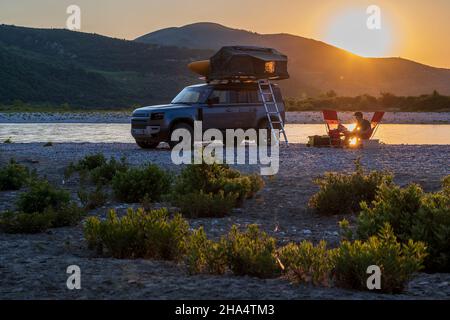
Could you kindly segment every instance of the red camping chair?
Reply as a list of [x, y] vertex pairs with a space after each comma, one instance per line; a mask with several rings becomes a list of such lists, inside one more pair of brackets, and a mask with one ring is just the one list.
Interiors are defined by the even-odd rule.
[[330, 137], [330, 141], [332, 146], [340, 146], [342, 141], [341, 138], [341, 132], [339, 131], [340, 121], [339, 121], [337, 112], [332, 110], [324, 110], [323, 113], [324, 119], [326, 123], [327, 132]]
[[385, 112], [375, 112], [373, 118], [372, 116], [371, 125], [371, 131], [367, 133], [365, 137], [361, 137], [366, 140], [370, 140], [375, 134], [384, 116]]

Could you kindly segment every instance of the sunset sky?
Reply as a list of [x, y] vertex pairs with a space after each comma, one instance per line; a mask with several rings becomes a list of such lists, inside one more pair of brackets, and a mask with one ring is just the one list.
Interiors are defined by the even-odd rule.
[[[260, 33], [289, 33], [323, 41], [364, 56], [384, 57], [389, 56], [401, 57], [438, 67], [450, 68], [450, 0], [332, 0], [320, 1], [286, 0], [269, 1], [253, 0], [131, 0], [42, 0], [38, 1], [20, 0], [0, 0], [0, 23], [34, 27], [45, 27], [64, 28], [67, 17], [66, 8], [72, 4], [80, 5], [82, 17], [81, 32], [91, 32], [121, 38], [132, 39], [152, 31], [167, 27], [178, 26], [198, 22], [216, 22], [230, 27], [248, 30]], [[381, 30], [369, 30], [366, 25], [366, 21], [369, 16], [365, 10], [371, 5], [377, 5], [381, 10]]]

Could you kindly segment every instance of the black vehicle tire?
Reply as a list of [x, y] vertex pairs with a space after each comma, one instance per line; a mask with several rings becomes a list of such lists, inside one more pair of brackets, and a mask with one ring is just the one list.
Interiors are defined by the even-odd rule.
[[[267, 139], [264, 139], [263, 142], [260, 138], [259, 131], [258, 132], [258, 145], [264, 145], [270, 146], [272, 141], [272, 135], [270, 125], [268, 120], [262, 120], [259, 125], [258, 128], [260, 130], [267, 130]], [[274, 125], [275, 129], [280, 129], [280, 126], [278, 125]], [[279, 140], [279, 135], [278, 138]]]
[[144, 149], [156, 149], [160, 143], [159, 141], [143, 140], [136, 140], [137, 145], [141, 148]]
[[183, 122], [184, 123], [179, 123], [175, 125], [172, 129], [170, 133], [169, 141], [168, 143], [171, 149], [172, 149], [183, 140], [180, 139], [179, 141], [173, 141], [171, 140], [172, 134], [175, 131], [181, 129], [185, 129], [189, 131], [191, 136], [191, 145], [193, 148], [194, 144], [194, 128], [190, 124]]

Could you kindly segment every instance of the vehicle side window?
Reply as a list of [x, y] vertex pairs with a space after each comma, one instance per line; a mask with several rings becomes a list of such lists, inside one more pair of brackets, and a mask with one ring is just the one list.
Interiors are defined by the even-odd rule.
[[230, 102], [230, 96], [229, 91], [225, 90], [213, 90], [211, 93], [211, 95], [209, 97], [210, 100], [214, 100], [216, 104], [229, 104]]
[[258, 91], [256, 90], [251, 90], [253, 91], [249, 91], [249, 99], [250, 103], [262, 103], [261, 97]]
[[230, 91], [230, 97], [231, 103], [236, 104], [245, 104], [249, 103], [249, 91], [247, 90], [232, 90], [234, 91]]

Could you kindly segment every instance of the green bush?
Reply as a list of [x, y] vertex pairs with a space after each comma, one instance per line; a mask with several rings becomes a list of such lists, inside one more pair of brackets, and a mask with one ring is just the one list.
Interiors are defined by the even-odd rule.
[[90, 171], [102, 166], [106, 164], [108, 162], [107, 161], [104, 155], [100, 153], [96, 154], [85, 156], [83, 159], [79, 160], [77, 164], [72, 164], [69, 166], [69, 170], [70, 169], [77, 172], [82, 171]]
[[237, 194], [238, 198], [237, 199], [241, 201], [253, 197], [255, 193], [259, 191], [264, 185], [263, 180], [258, 175], [242, 175], [239, 171], [232, 169], [227, 165], [213, 164], [212, 165], [204, 163], [199, 165], [190, 165], [185, 168], [177, 179], [174, 189], [175, 193], [179, 194], [183, 194], [202, 191], [207, 194], [211, 193], [216, 194], [222, 191], [226, 194], [231, 193]]
[[75, 226], [82, 220], [85, 215], [85, 211], [74, 203], [70, 202], [69, 204], [66, 204], [58, 208], [52, 209], [54, 208], [49, 208], [45, 211], [53, 214], [53, 218], [51, 224], [51, 228], [59, 228], [66, 227]]
[[365, 243], [359, 240], [353, 242], [343, 241], [338, 249], [336, 249], [334, 274], [336, 283], [339, 286], [361, 290], [367, 290], [367, 278], [368, 280], [367, 267], [374, 265], [380, 267], [381, 271], [381, 292], [392, 293], [400, 293], [411, 278], [414, 273], [422, 269], [422, 264], [426, 254], [426, 249], [424, 243], [410, 240], [405, 245], [398, 242], [389, 224], [386, 224], [377, 236], [370, 237]]
[[78, 172], [82, 180], [88, 177], [92, 183], [98, 184], [106, 184], [112, 181], [113, 177], [119, 172], [124, 172], [129, 168], [124, 157], [119, 161], [112, 156], [108, 162], [103, 154], [97, 154], [93, 155], [89, 155], [82, 159], [76, 164], [70, 164], [65, 174], [68, 179], [74, 172]]
[[245, 275], [263, 278], [269, 278], [278, 276], [281, 272], [281, 268], [277, 260], [276, 253], [276, 242], [274, 238], [268, 236], [265, 232], [261, 232], [256, 225], [250, 225], [245, 232], [240, 232], [236, 226], [233, 226], [226, 239], [227, 257], [229, 266], [233, 273], [240, 276]]
[[112, 181], [115, 175], [120, 172], [126, 172], [128, 169], [128, 165], [126, 162], [125, 158], [123, 158], [118, 162], [113, 156], [109, 161], [95, 168], [90, 171], [90, 178], [93, 183], [98, 184], [106, 184]]
[[374, 200], [378, 189], [383, 184], [391, 184], [393, 176], [385, 172], [379, 172], [375, 171], [365, 174], [358, 160], [357, 159], [355, 172], [350, 174], [334, 173], [328, 173], [314, 182], [319, 185], [320, 189], [309, 201], [309, 206], [314, 209], [320, 214], [327, 215], [333, 215], [360, 212], [360, 202], [365, 201], [369, 202]]
[[310, 283], [316, 285], [328, 286], [331, 284], [334, 265], [334, 250], [328, 250], [326, 242], [322, 240], [316, 247], [310, 241], [304, 241], [299, 244], [295, 244], [291, 243], [279, 249], [278, 252], [279, 261], [284, 271], [294, 283]]
[[142, 208], [136, 211], [130, 209], [125, 217], [119, 218], [115, 212], [111, 211], [105, 221], [102, 221], [96, 217], [90, 217], [86, 222], [84, 229], [85, 237], [88, 243], [89, 248], [96, 249], [99, 253], [121, 259], [153, 258], [167, 260], [181, 260], [186, 250], [186, 238], [189, 232], [189, 227], [186, 221], [179, 214], [170, 220], [167, 209], [155, 210], [146, 213]]
[[103, 189], [101, 185], [98, 185], [94, 191], [87, 191], [84, 189], [79, 190], [78, 192], [78, 196], [81, 202], [86, 210], [92, 210], [101, 207], [107, 203], [108, 197], [108, 196]]
[[38, 213], [9, 212], [8, 212], [0, 213], [0, 231], [5, 233], [14, 234], [34, 234], [44, 232], [52, 226], [52, 222], [54, 218], [54, 214], [52, 212]]
[[223, 217], [230, 213], [235, 205], [237, 196], [234, 194], [229, 194], [225, 195], [223, 191], [222, 191], [217, 194], [206, 194], [201, 191], [198, 193], [180, 194], [175, 197], [174, 203], [180, 210], [184, 217], [192, 218]]
[[381, 187], [375, 201], [370, 206], [366, 203], [362, 203], [362, 211], [358, 218], [356, 234], [361, 239], [366, 239], [373, 235], [377, 234], [387, 222], [393, 227], [394, 232], [401, 242], [406, 243], [411, 239], [415, 241], [421, 241], [425, 243], [429, 254], [425, 262], [426, 270], [433, 271], [450, 272], [450, 196], [444, 180], [444, 186], [443, 191], [433, 194], [428, 194], [424, 193], [420, 186], [414, 184], [405, 188], [401, 188], [397, 186], [385, 186]]
[[51, 185], [48, 181], [42, 180], [33, 180], [30, 185], [30, 189], [19, 196], [17, 203], [17, 212], [7, 212], [3, 214], [0, 219], [0, 229], [8, 233], [35, 233], [42, 232], [50, 228], [58, 228], [62, 227], [73, 226], [80, 222], [84, 215], [84, 211], [74, 203], [70, 201], [70, 194], [67, 192]]
[[54, 209], [50, 207], [41, 212], [36, 212], [32, 213], [26, 212], [9, 212], [0, 213], [0, 231], [12, 234], [18, 233], [19, 234], [32, 234], [44, 232], [50, 228], [58, 228], [72, 226], [76, 225], [84, 217], [84, 211], [74, 204], [72, 203], [64, 205], [58, 209]]
[[227, 165], [211, 164], [204, 163], [199, 165], [188, 165], [177, 178], [175, 182], [174, 190], [172, 195], [174, 204], [180, 206], [182, 213], [190, 217], [222, 217], [229, 213], [233, 207], [241, 205], [244, 200], [251, 198], [265, 185], [261, 177], [257, 175], [242, 175], [239, 171], [231, 169]]
[[18, 210], [25, 213], [31, 213], [44, 212], [46, 209], [51, 208], [56, 210], [64, 206], [69, 204], [70, 200], [70, 195], [68, 192], [53, 186], [47, 181], [43, 180], [34, 180], [30, 185], [30, 189], [26, 192], [20, 195], [17, 204]]
[[187, 245], [186, 256], [185, 260], [189, 273], [194, 274], [202, 273], [211, 274], [224, 274], [226, 271], [228, 266], [227, 255], [227, 248], [224, 239], [218, 242], [208, 240], [203, 228], [193, 231], [192, 235], [188, 238]]
[[30, 174], [28, 168], [17, 163], [15, 160], [11, 159], [9, 163], [4, 167], [0, 168], [0, 191], [14, 190], [18, 190], [22, 188], [28, 181]]
[[112, 187], [115, 195], [118, 200], [128, 203], [138, 203], [146, 196], [155, 201], [159, 201], [163, 195], [170, 192], [171, 182], [171, 175], [155, 165], [147, 165], [146, 167], [140, 168], [131, 168], [124, 172], [120, 172], [115, 175], [112, 181]]

